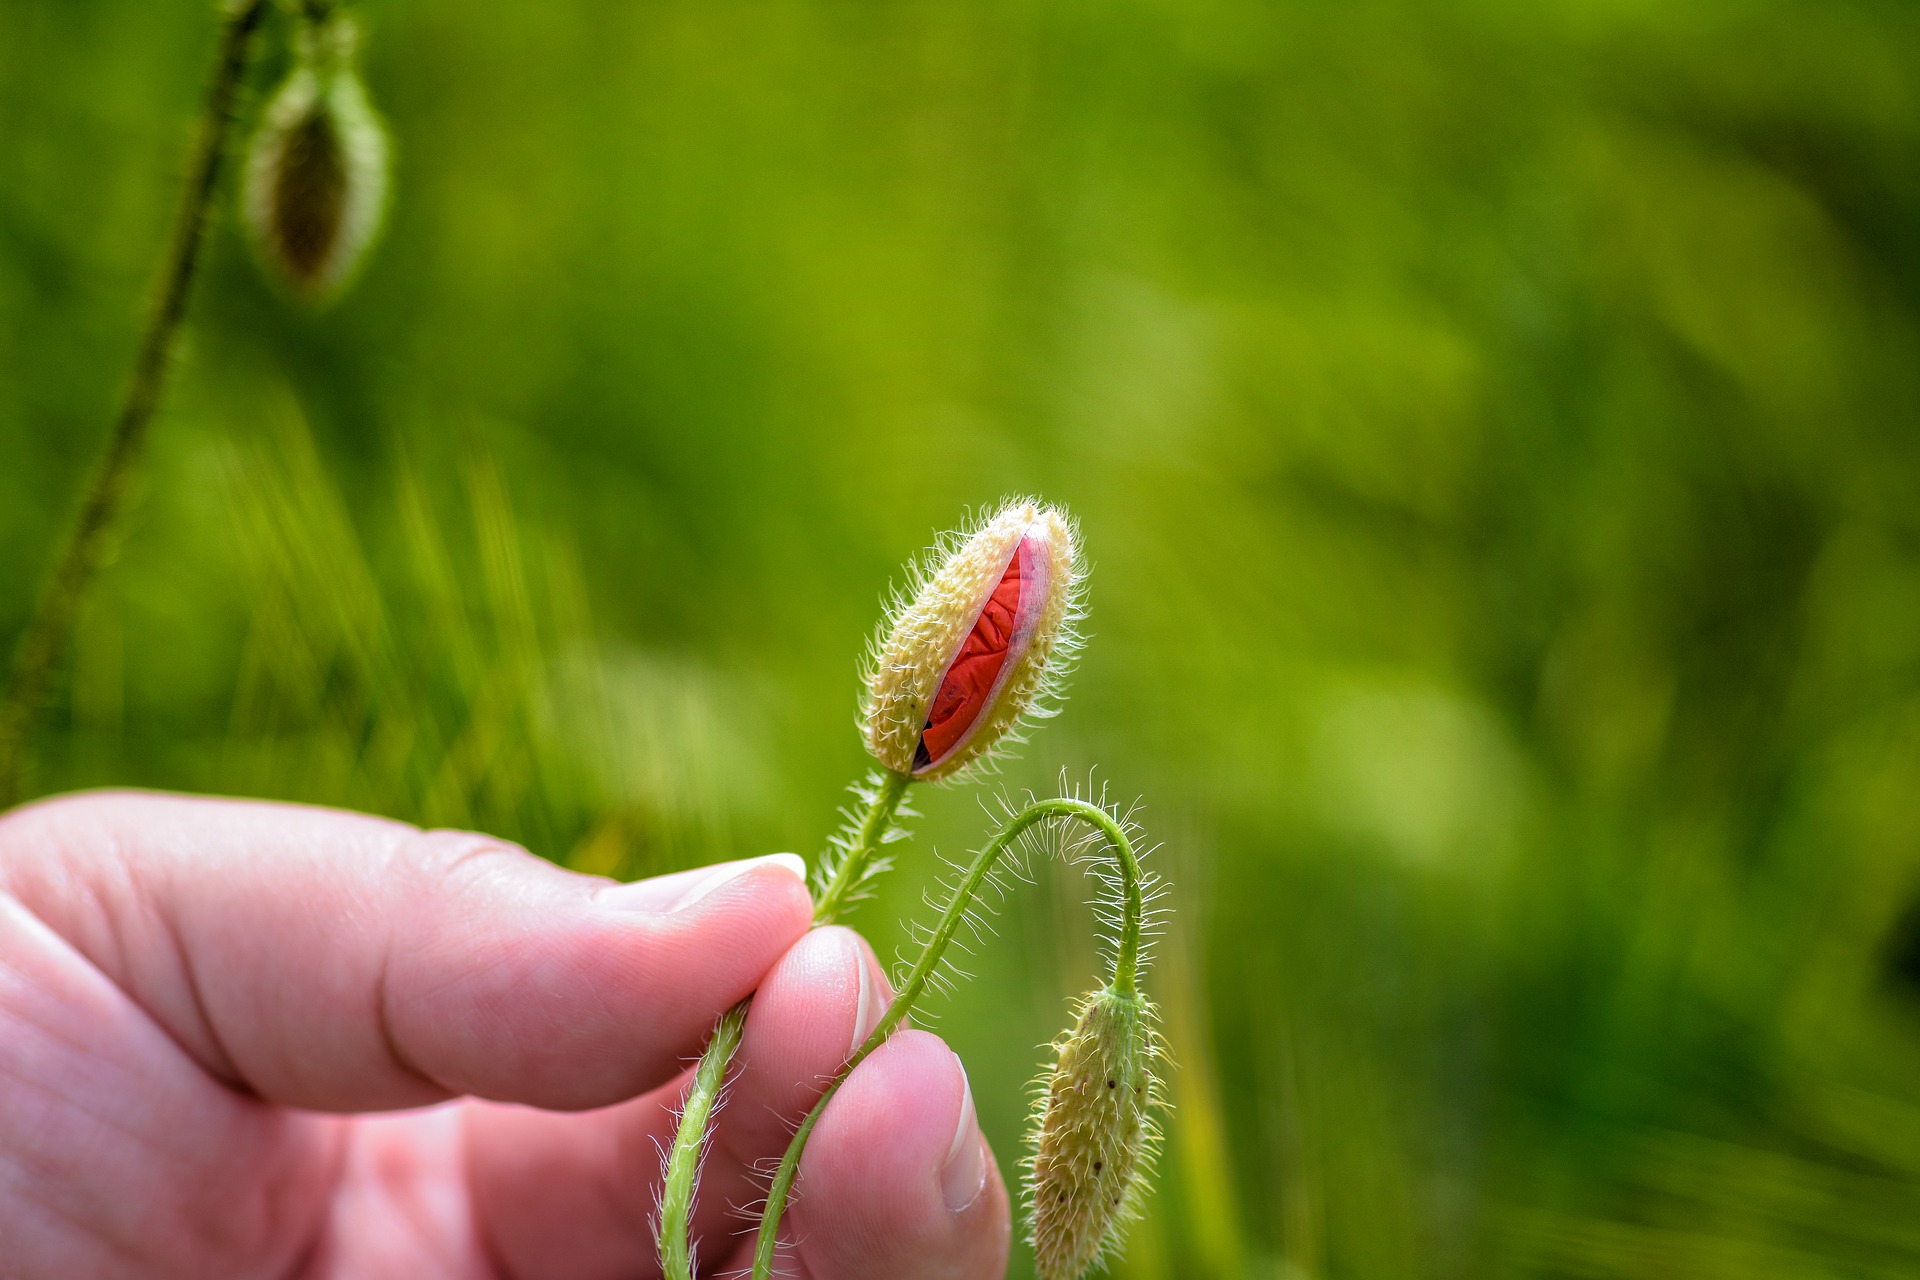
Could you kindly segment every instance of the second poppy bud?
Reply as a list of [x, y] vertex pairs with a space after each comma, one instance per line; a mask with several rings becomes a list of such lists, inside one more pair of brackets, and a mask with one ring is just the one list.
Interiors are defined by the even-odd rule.
[[267, 106], [247, 161], [243, 199], [245, 221], [263, 262], [292, 294], [311, 305], [326, 302], [341, 290], [361, 264], [383, 218], [388, 176], [388, 146], [385, 132], [373, 112], [354, 67], [356, 32], [349, 18], [338, 16], [302, 28], [294, 69]]

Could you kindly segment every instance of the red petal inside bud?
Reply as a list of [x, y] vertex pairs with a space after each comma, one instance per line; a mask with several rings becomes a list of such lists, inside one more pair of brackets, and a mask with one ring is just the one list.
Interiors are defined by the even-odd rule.
[[961, 743], [985, 711], [996, 691], [1014, 645], [1029, 590], [1033, 587], [1035, 554], [1031, 538], [1023, 538], [948, 670], [931, 703], [914, 762], [915, 773], [939, 764]]

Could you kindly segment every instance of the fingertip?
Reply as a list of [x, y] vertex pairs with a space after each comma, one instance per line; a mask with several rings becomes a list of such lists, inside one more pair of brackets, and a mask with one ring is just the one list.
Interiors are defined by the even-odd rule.
[[1006, 1192], [977, 1123], [964, 1067], [938, 1036], [907, 1029], [893, 1036], [856, 1069], [830, 1102], [803, 1156], [794, 1210], [809, 1259], [822, 1274], [909, 1274], [913, 1258], [933, 1253], [952, 1259], [958, 1275], [997, 1275], [1004, 1266], [1011, 1233]]
[[716, 874], [694, 888], [671, 909], [676, 914], [732, 907], [747, 903], [763, 906], [778, 917], [785, 929], [779, 937], [784, 947], [811, 926], [813, 905], [807, 884], [805, 862], [796, 854], [778, 853], [748, 860], [736, 871]]
[[735, 860], [643, 880], [605, 886], [594, 895], [597, 905], [618, 912], [672, 913], [692, 910], [715, 903], [773, 893], [792, 900], [796, 891], [804, 913], [810, 921], [812, 905], [806, 882], [806, 864], [798, 854], [777, 853], [748, 859]]
[[820, 1134], [806, 1151], [808, 1173], [816, 1168], [824, 1177], [923, 1183], [932, 1191], [932, 1173], [943, 1167], [968, 1099], [969, 1087], [956, 1056], [932, 1033], [909, 1029], [900, 1031], [865, 1060], [835, 1095], [822, 1119]]
[[[794, 994], [804, 1000], [809, 996], [822, 1013], [831, 1010], [830, 1027], [841, 1032], [841, 1043], [832, 1046], [838, 1055], [832, 1065], [838, 1067], [857, 1052], [877, 1026], [893, 996], [892, 988], [869, 942], [857, 932], [844, 926], [830, 925], [813, 930], [808, 940], [818, 974], [811, 979], [812, 992]], [[797, 956], [803, 948], [797, 947], [788, 955]]]
[[749, 1144], [785, 1128], [779, 1117], [809, 1108], [834, 1073], [850, 1058], [883, 1016], [890, 993], [870, 946], [856, 932], [841, 926], [823, 926], [809, 931], [780, 958], [758, 988], [743, 1037], [742, 1060], [747, 1065], [735, 1089], [751, 1105], [731, 1108], [731, 1116], [745, 1124], [750, 1116], [765, 1119], [735, 1137]]
[[437, 913], [436, 927], [390, 975], [396, 1036], [416, 1063], [455, 1092], [569, 1111], [597, 1107], [631, 1097], [674, 1076], [725, 1009], [751, 993], [785, 950], [805, 934], [811, 920], [811, 901], [791, 856], [747, 860], [618, 887], [543, 865], [510, 849], [484, 874], [468, 863], [467, 879], [527, 881], [511, 921], [501, 918], [502, 893], [452, 894]]

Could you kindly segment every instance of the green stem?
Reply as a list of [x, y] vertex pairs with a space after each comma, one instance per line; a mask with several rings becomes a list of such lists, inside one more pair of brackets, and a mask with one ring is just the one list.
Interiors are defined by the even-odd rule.
[[235, 96], [247, 65], [252, 37], [264, 9], [264, 0], [235, 0], [228, 10], [160, 280], [159, 292], [142, 334], [128, 388], [108, 446], [46, 592], [17, 649], [4, 703], [0, 703], [0, 809], [18, 799], [22, 761], [29, 735], [123, 506], [130, 472], [139, 455], [166, 384], [170, 360], [200, 258], [209, 207], [218, 182]]
[[888, 770], [883, 772], [880, 787], [858, 827], [854, 841], [835, 869], [833, 877], [821, 892], [815, 906], [814, 919], [816, 925], [833, 923], [851, 903], [864, 879], [867, 868], [880, 847], [911, 781], [909, 775]]
[[[666, 1280], [693, 1280], [689, 1227], [697, 1172], [718, 1092], [739, 1043], [751, 1000], [750, 996], [724, 1014], [701, 1057], [670, 1151], [665, 1174], [658, 1238], [660, 1260]], [[815, 905], [814, 924], [831, 924], [852, 900], [903, 799], [910, 777], [888, 771], [856, 828], [854, 838]]]
[[1112, 988], [1125, 995], [1136, 992], [1144, 908], [1139, 860], [1123, 828], [1109, 813], [1092, 803], [1064, 798], [1039, 802], [1024, 809], [1001, 828], [969, 865], [909, 976], [869, 1037], [843, 1066], [799, 1127], [774, 1175], [757, 1239], [751, 1280], [770, 1280], [780, 1222], [804, 1147], [829, 1102], [850, 1073], [889, 1037], [924, 991], [981, 887], [1014, 840], [1033, 824], [1053, 818], [1067, 818], [1088, 823], [1103, 833], [1121, 871], [1123, 904], [1122, 928], [1116, 949]]
[[738, 1047], [751, 1001], [751, 997], [736, 1004], [721, 1018], [695, 1072], [669, 1156], [664, 1180], [659, 1230], [660, 1263], [666, 1280], [693, 1280], [689, 1226], [708, 1121], [716, 1105], [731, 1057]]

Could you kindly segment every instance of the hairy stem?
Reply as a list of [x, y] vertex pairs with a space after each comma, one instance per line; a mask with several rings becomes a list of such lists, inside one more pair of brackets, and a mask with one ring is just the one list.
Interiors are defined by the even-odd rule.
[[128, 387], [105, 454], [93, 479], [49, 585], [17, 649], [4, 701], [0, 703], [0, 809], [18, 799], [22, 761], [28, 738], [123, 506], [129, 477], [140, 453], [167, 380], [170, 359], [200, 258], [209, 207], [218, 182], [235, 96], [249, 60], [251, 41], [266, 0], [234, 0], [227, 11], [185, 183], [160, 275], [159, 291], [141, 337]]
[[730, 1060], [739, 1044], [751, 1001], [749, 996], [722, 1016], [696, 1069], [668, 1159], [663, 1188], [658, 1237], [661, 1267], [666, 1280], [693, 1280], [689, 1227], [708, 1122], [718, 1100]]
[[[751, 1001], [750, 996], [724, 1014], [697, 1064], [694, 1080], [670, 1149], [665, 1176], [658, 1235], [660, 1259], [665, 1280], [694, 1280], [689, 1229], [697, 1171], [719, 1089], [737, 1049]], [[910, 777], [889, 771], [860, 821], [854, 841], [815, 905], [814, 924], [831, 924], [850, 903], [902, 802]]]
[[1115, 953], [1113, 989], [1131, 995], [1137, 987], [1144, 908], [1140, 868], [1135, 850], [1121, 825], [1101, 807], [1081, 800], [1061, 798], [1034, 803], [1009, 820], [976, 856], [964, 874], [907, 979], [869, 1037], [843, 1066], [799, 1127], [774, 1176], [759, 1229], [752, 1272], [752, 1280], [770, 1280], [781, 1219], [805, 1145], [829, 1102], [850, 1073], [889, 1037], [924, 992], [961, 923], [990, 874], [1021, 833], [1038, 822], [1062, 818], [1088, 823], [1102, 833], [1121, 872], [1123, 905], [1122, 926]]
[[879, 791], [859, 825], [854, 842], [836, 869], [832, 880], [825, 886], [815, 906], [814, 919], [816, 924], [833, 923], [850, 904], [861, 885], [867, 868], [881, 845], [911, 781], [909, 775], [888, 770], [883, 772]]

